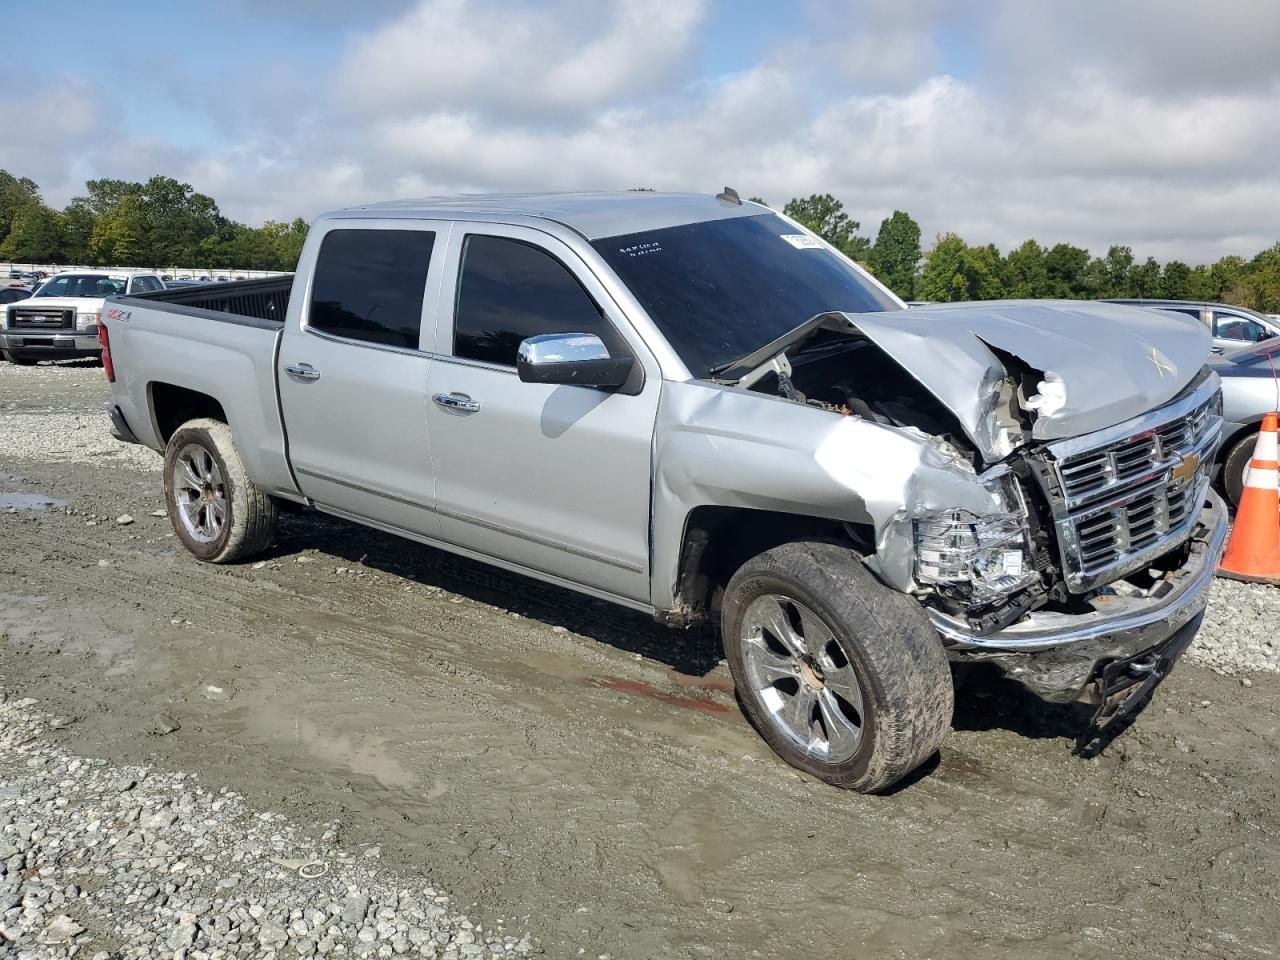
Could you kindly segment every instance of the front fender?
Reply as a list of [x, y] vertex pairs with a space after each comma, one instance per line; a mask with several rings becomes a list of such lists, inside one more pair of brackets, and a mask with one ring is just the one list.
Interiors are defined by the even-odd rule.
[[898, 590], [912, 591], [912, 518], [943, 509], [965, 509], [981, 515], [1000, 508], [995, 496], [981, 485], [971, 465], [936, 439], [913, 429], [890, 427], [808, 405], [724, 385], [690, 381], [665, 384], [658, 410], [654, 449], [652, 600], [656, 610], [673, 609], [686, 517], [698, 506], [724, 506], [766, 510], [868, 525], [874, 529], [877, 551], [866, 563], [885, 582]]

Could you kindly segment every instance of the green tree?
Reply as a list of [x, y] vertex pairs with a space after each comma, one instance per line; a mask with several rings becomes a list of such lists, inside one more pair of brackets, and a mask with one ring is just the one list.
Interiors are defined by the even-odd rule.
[[142, 256], [153, 265], [188, 263], [198, 257], [202, 242], [211, 237], [231, 238], [231, 225], [221, 214], [215, 201], [206, 195], [195, 192], [191, 186], [169, 177], [157, 175], [150, 178], [139, 190], [139, 212], [145, 228]]
[[1165, 264], [1162, 272], [1160, 284], [1160, 296], [1167, 299], [1191, 299], [1191, 269], [1186, 263], [1174, 260]]
[[1083, 274], [1089, 262], [1088, 250], [1063, 243], [1059, 243], [1049, 250], [1045, 257], [1048, 280], [1047, 296], [1058, 298], [1073, 298], [1082, 296], [1085, 286]]
[[103, 265], [134, 266], [144, 265], [143, 257], [146, 223], [141, 211], [141, 201], [137, 195], [128, 195], [119, 201], [114, 208], [96, 219], [89, 242], [91, 256], [95, 263]]
[[63, 262], [74, 264], [84, 264], [92, 262], [90, 245], [95, 219], [90, 209], [78, 200], [74, 200], [61, 212], [64, 237]]
[[60, 262], [64, 243], [63, 227], [60, 216], [41, 202], [34, 199], [18, 210], [12, 220], [6, 237], [0, 244], [0, 259], [12, 262], [39, 263]]
[[918, 298], [947, 302], [992, 299], [1002, 296], [1004, 289], [1000, 276], [1000, 261], [998, 252], [994, 246], [970, 247], [955, 233], [939, 235], [932, 251], [928, 254], [916, 287]]
[[1132, 272], [1134, 296], [1142, 298], [1157, 298], [1161, 296], [1161, 269], [1159, 264], [1154, 258], [1148, 257], [1141, 266], [1136, 267]]
[[816, 194], [804, 199], [794, 198], [785, 205], [783, 213], [802, 224], [854, 260], [865, 260], [869, 246], [868, 239], [855, 235], [861, 224], [850, 218], [844, 210], [842, 203], [829, 194]]
[[1107, 297], [1110, 286], [1107, 264], [1104, 259], [1095, 257], [1089, 260], [1079, 276], [1078, 285], [1075, 295], [1087, 299], [1101, 299]]
[[868, 251], [868, 259], [872, 272], [902, 299], [913, 299], [917, 267], [922, 255], [920, 244], [921, 233], [919, 225], [905, 212], [895, 210], [892, 215], [882, 221], [875, 241]]
[[1191, 268], [1189, 280], [1189, 298], [1197, 300], [1211, 300], [1216, 298], [1213, 292], [1214, 284], [1210, 266], [1202, 264]]
[[1004, 288], [1007, 296], [1020, 299], [1045, 297], [1048, 292], [1048, 277], [1044, 250], [1035, 240], [1029, 239], [1008, 254], [1002, 265], [1002, 275]]
[[1221, 258], [1210, 267], [1210, 289], [1206, 299], [1218, 301], [1223, 301], [1229, 291], [1235, 289], [1248, 269], [1245, 260], [1239, 256], [1229, 255]]
[[0, 170], [0, 243], [5, 240], [17, 215], [34, 201], [39, 203], [39, 190], [37, 184], [28, 178], [18, 178], [4, 170]]
[[309, 229], [307, 222], [301, 218], [296, 218], [288, 225], [274, 223], [268, 220], [263, 229], [269, 231], [272, 235], [276, 253], [275, 269], [290, 271], [295, 270]]
[[1116, 298], [1129, 298], [1136, 295], [1133, 273], [1134, 269], [1134, 257], [1131, 247], [1112, 244], [1109, 248], [1105, 258], [1106, 288], [1105, 296]]

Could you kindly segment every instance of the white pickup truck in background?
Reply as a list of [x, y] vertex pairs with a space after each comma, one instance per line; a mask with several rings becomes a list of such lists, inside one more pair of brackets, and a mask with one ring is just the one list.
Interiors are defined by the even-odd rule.
[[103, 304], [107, 297], [155, 292], [165, 289], [162, 281], [154, 273], [110, 271], [70, 271], [56, 274], [45, 281], [29, 298], [0, 309], [0, 351], [9, 362], [21, 365], [33, 364], [41, 360], [62, 359], [84, 356], [95, 356], [99, 353], [98, 326]]

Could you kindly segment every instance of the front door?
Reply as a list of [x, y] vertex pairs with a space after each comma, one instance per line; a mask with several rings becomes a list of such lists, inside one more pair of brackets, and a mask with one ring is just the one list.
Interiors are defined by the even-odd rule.
[[[444, 539], [491, 556], [635, 600], [648, 601], [651, 451], [660, 380], [655, 362], [586, 264], [558, 239], [528, 227], [454, 224], [446, 277], [456, 278], [452, 317], [442, 311], [436, 354], [428, 374], [428, 423], [437, 475], [437, 500]], [[514, 365], [519, 342], [532, 335], [567, 332], [596, 333], [615, 356], [629, 351], [638, 363], [634, 383], [614, 392], [589, 387], [524, 383]]]
[[402, 223], [336, 221], [326, 224], [315, 259], [307, 302], [286, 330], [277, 363], [281, 402], [291, 461], [301, 490], [320, 506], [434, 537], [439, 534], [426, 415], [426, 384], [448, 224], [407, 220]]

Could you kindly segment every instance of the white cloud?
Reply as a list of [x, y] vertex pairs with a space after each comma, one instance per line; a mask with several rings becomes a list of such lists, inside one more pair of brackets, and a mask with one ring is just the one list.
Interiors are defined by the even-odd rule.
[[704, 0], [624, 0], [612, 5], [565, 0], [548, 7], [520, 6], [495, 0], [425, 0], [407, 15], [356, 40], [341, 71], [341, 89], [354, 110], [402, 111], [468, 109], [480, 106], [511, 111], [564, 112], [605, 106], [617, 100], [667, 90], [686, 77], [687, 54], [706, 7]]
[[[698, 75], [711, 18], [704, 3], [628, 0], [616, 6], [557, 0], [538, 6], [484, 0], [425, 0], [351, 42], [329, 81], [301, 97], [309, 72], [285, 62], [269, 68], [288, 95], [234, 96], [234, 112], [208, 115], [226, 140], [215, 149], [120, 130], [121, 104], [108, 103], [87, 87], [44, 90], [41, 131], [18, 145], [0, 140], [0, 165], [51, 186], [89, 175], [133, 176], [167, 172], [216, 197], [229, 214], [255, 223], [390, 197], [482, 190], [657, 188], [714, 191], [727, 184], [775, 203], [817, 191], [838, 195], [869, 234], [895, 208], [918, 218], [927, 237], [946, 229], [1006, 248], [1028, 238], [1084, 244], [1099, 254], [1111, 243], [1129, 243], [1138, 255], [1206, 261], [1226, 253], [1251, 254], [1275, 241], [1280, 230], [1279, 4], [1223, 0], [1215, 17], [1182, 0], [1163, 0], [1160, 17], [1142, 17], [1149, 0], [1106, 6], [1087, 0], [1068, 8], [1003, 0], [971, 13], [962, 30], [974, 68], [948, 77], [958, 23], [942, 0], [849, 0], [841, 5], [818, 4], [753, 65], [723, 77]], [[197, 94], [174, 80], [191, 112], [202, 110]], [[175, 68], [170, 61], [153, 76], [161, 87]]]

